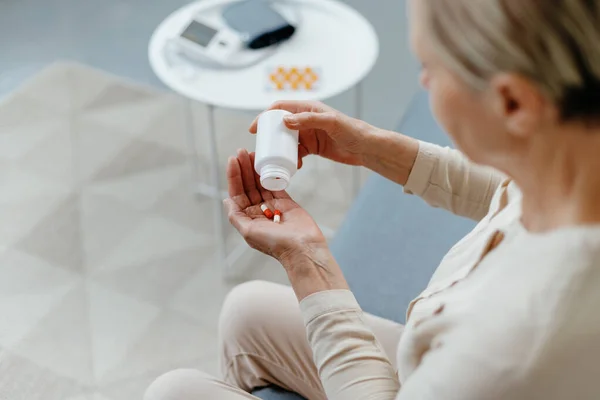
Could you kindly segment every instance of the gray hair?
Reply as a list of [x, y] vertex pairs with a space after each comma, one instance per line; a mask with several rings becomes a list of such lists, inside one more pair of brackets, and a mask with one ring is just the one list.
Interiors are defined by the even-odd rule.
[[564, 120], [600, 121], [600, 2], [596, 0], [416, 0], [424, 1], [429, 27], [436, 53], [442, 57], [442, 61], [474, 89], [484, 89], [495, 74], [502, 72], [518, 73], [537, 83], [540, 88], [558, 107]]

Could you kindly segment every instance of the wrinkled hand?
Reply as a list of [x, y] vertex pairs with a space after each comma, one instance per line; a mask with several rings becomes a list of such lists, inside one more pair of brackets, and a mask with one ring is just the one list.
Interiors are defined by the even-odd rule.
[[[229, 196], [224, 202], [231, 224], [236, 228], [251, 247], [278, 260], [285, 266], [285, 260], [290, 259], [312, 246], [326, 246], [326, 240], [320, 229], [310, 215], [302, 208], [285, 192], [270, 192], [261, 187], [259, 177], [254, 170], [254, 154], [250, 154], [245, 150], [239, 150], [237, 156], [229, 159], [227, 169]], [[260, 208], [264, 202], [273, 210], [279, 209], [283, 214], [281, 222], [278, 224], [266, 218]]]
[[[317, 155], [341, 163], [358, 166], [362, 164], [362, 147], [371, 126], [364, 122], [350, 117], [320, 102], [312, 101], [281, 101], [273, 104], [268, 110], [278, 109], [288, 111], [294, 114], [283, 119], [288, 128], [299, 131], [299, 167], [302, 167], [302, 159], [309, 155]], [[252, 134], [257, 132], [258, 116], [251, 125], [249, 130]]]

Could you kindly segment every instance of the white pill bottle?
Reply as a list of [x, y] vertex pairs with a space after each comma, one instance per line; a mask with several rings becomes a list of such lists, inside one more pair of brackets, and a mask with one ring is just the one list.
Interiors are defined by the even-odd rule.
[[287, 115], [293, 114], [283, 110], [270, 110], [262, 114], [258, 120], [255, 162], [254, 168], [260, 177], [261, 185], [266, 189], [270, 191], [281, 191], [287, 188], [293, 175], [297, 172], [298, 154], [298, 146], [299, 132], [286, 128], [283, 118]]

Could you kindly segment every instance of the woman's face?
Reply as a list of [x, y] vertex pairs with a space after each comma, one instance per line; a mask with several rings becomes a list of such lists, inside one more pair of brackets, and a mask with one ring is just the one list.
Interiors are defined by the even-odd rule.
[[426, 28], [424, 7], [428, 7], [426, 0], [411, 0], [409, 4], [411, 46], [422, 66], [420, 79], [422, 86], [430, 92], [430, 100], [432, 111], [439, 122], [447, 132], [459, 149], [475, 162], [490, 165], [490, 158], [506, 147], [507, 133], [503, 130], [504, 123], [493, 110], [492, 102], [485, 93], [472, 90], [456, 75], [442, 64], [433, 48]]

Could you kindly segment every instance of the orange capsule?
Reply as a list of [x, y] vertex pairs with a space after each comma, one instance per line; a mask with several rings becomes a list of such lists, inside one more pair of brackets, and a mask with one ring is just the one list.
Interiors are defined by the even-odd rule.
[[282, 214], [280, 210], [275, 210], [274, 215], [274, 222], [276, 223], [280, 223]]
[[274, 213], [270, 210], [266, 204], [262, 204], [261, 207], [261, 209], [264, 215], [269, 219], [274, 219]]

